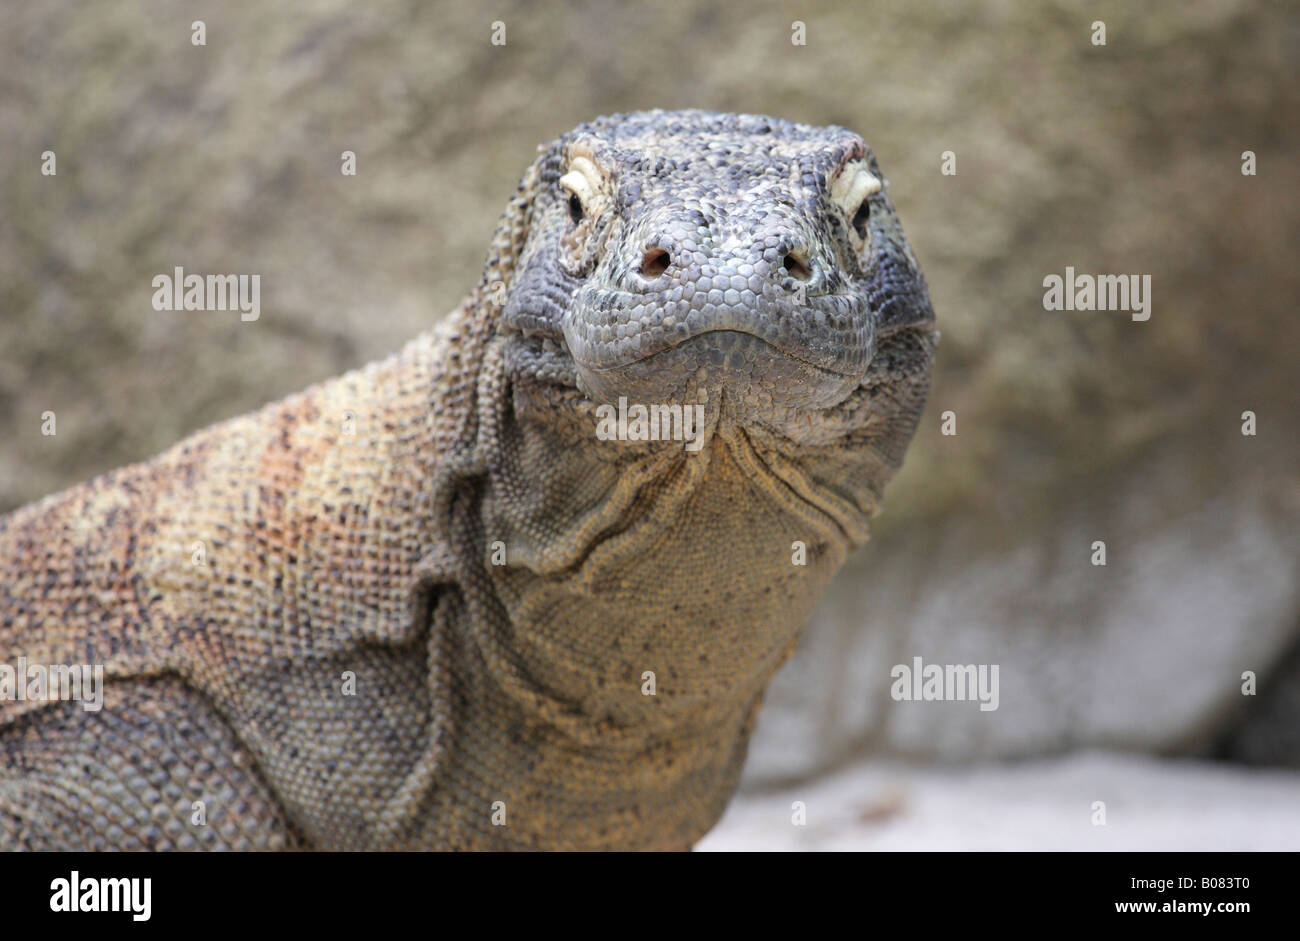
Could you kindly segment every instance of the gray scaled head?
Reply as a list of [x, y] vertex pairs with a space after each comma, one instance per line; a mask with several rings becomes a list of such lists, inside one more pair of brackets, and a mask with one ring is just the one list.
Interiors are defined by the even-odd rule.
[[915, 335], [932, 333], [934, 317], [925, 283], [900, 227], [877, 161], [861, 137], [840, 127], [814, 127], [758, 115], [652, 111], [606, 117], [580, 126], [553, 144], [536, 165], [538, 189], [503, 324], [523, 343], [512, 356], [516, 369], [574, 386], [594, 402], [709, 402], [718, 419], [798, 438], [824, 412], [859, 394], [892, 337], [913, 333], [889, 365], [895, 382], [911, 383], [923, 399], [931, 356], [916, 354]]

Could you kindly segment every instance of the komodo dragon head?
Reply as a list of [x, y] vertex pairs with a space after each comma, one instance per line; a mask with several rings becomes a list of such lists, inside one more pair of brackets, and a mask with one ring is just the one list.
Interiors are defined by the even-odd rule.
[[[932, 334], [934, 317], [924, 280], [904, 236], [875, 158], [860, 136], [839, 127], [817, 128], [762, 116], [659, 111], [607, 117], [581, 126], [552, 145], [539, 161], [529, 238], [505, 313], [505, 327], [521, 337], [513, 357], [515, 370], [571, 386], [596, 403], [704, 403], [711, 431], [721, 422], [807, 444], [821, 444], [890, 417], [888, 406], [921, 404], [928, 381], [931, 347], [920, 340]], [[890, 421], [873, 439], [874, 446], [899, 457], [913, 431], [910, 422]]]

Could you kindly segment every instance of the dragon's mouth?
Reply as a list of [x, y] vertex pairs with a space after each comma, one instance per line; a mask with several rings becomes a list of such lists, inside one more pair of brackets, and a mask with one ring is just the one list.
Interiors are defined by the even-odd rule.
[[754, 329], [730, 328], [719, 327], [706, 329], [680, 338], [673, 337], [660, 348], [614, 363], [596, 368], [601, 372], [618, 371], [634, 364], [645, 363], [676, 351], [688, 352], [698, 358], [702, 367], [709, 368], [739, 370], [744, 369], [747, 363], [747, 355], [756, 350], [789, 358], [829, 377], [843, 377], [855, 374], [817, 360], [799, 347], [772, 341]]
[[574, 356], [580, 388], [596, 401], [615, 401], [620, 397], [646, 403], [713, 401], [725, 397], [744, 413], [759, 419], [775, 410], [821, 410], [842, 402], [861, 381], [862, 373], [847, 373], [822, 366], [750, 332], [732, 329], [715, 329], [698, 333], [658, 350], [595, 367]]
[[602, 308], [580, 307], [564, 327], [566, 343], [580, 369], [594, 374], [623, 370], [635, 364], [657, 361], [669, 353], [689, 351], [697, 356], [701, 368], [743, 370], [751, 358], [784, 357], [808, 369], [834, 378], [861, 377], [871, 359], [875, 338], [874, 321], [861, 297], [851, 294], [820, 295], [797, 303], [790, 299], [743, 307], [669, 300], [657, 306], [632, 307], [632, 302], [646, 298], [605, 295]]

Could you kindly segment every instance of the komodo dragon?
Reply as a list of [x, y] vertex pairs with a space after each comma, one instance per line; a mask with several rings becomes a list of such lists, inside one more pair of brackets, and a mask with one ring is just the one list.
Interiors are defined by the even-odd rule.
[[460, 849], [687, 849], [713, 826], [734, 791], [765, 686], [793, 649], [803, 624], [848, 552], [865, 540], [885, 483], [900, 464], [924, 403], [937, 336], [927, 290], [870, 151], [855, 133], [751, 115], [655, 111], [606, 117], [580, 126], [541, 151], [508, 204], [479, 285], [447, 319], [391, 357], [195, 435], [152, 460], [111, 472], [0, 519], [0, 654], [6, 663], [103, 665], [103, 706], [9, 696], [0, 719], [0, 845], [11, 848]]

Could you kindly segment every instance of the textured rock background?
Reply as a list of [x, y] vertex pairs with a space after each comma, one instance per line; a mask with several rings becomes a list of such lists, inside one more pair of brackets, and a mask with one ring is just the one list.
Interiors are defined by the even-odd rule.
[[[922, 759], [1016, 755], [1090, 745], [1204, 753], [1244, 716], [1240, 671], [1260, 671], [1260, 711], [1275, 718], [1229, 748], [1237, 756], [1283, 760], [1296, 752], [1273, 730], [1294, 724], [1296, 659], [1282, 660], [1300, 628], [1300, 411], [1297, 406], [1300, 209], [1300, 13], [1294, 5], [1238, 2], [878, 4], [652, 4], [636, 10], [595, 3], [560, 6], [319, 2], [292, 4], [53, 0], [0, 10], [0, 512], [161, 448], [190, 432], [388, 352], [447, 312], [475, 280], [496, 217], [539, 143], [596, 114], [651, 106], [767, 112], [811, 123], [840, 123], [863, 133], [877, 152], [930, 285], [944, 333], [931, 407], [871, 543], [846, 569], [770, 698], [750, 764], [752, 784], [809, 774], [882, 750]], [[928, 662], [1001, 664], [1001, 709], [982, 714], [971, 703], [893, 703], [888, 668], [920, 655]], [[191, 271], [262, 274], [262, 317], [152, 311], [150, 279], [179, 265]], [[1151, 274], [1154, 312], [1145, 324], [1121, 314], [1044, 312], [1042, 278], [1070, 265], [1082, 272]], [[1107, 541], [1108, 566], [1088, 564], [1092, 540]], [[190, 45], [190, 22], [207, 21], [208, 46]], [[57, 152], [58, 177], [40, 176], [40, 153]], [[358, 176], [338, 173], [343, 149], [358, 153]], [[958, 436], [939, 435], [942, 411], [958, 413]], [[1239, 434], [1244, 409], [1258, 413], [1258, 437]], [[807, 23], [807, 47], [790, 44], [794, 17]], [[44, 410], [57, 412], [57, 437], [39, 434]], [[1257, 153], [1258, 176], [1240, 174], [1243, 150]], [[1093, 20], [1106, 22], [1107, 46], [1089, 43]], [[957, 154], [957, 176], [940, 175], [941, 153]], [[489, 43], [494, 19], [506, 22], [507, 45]]]

